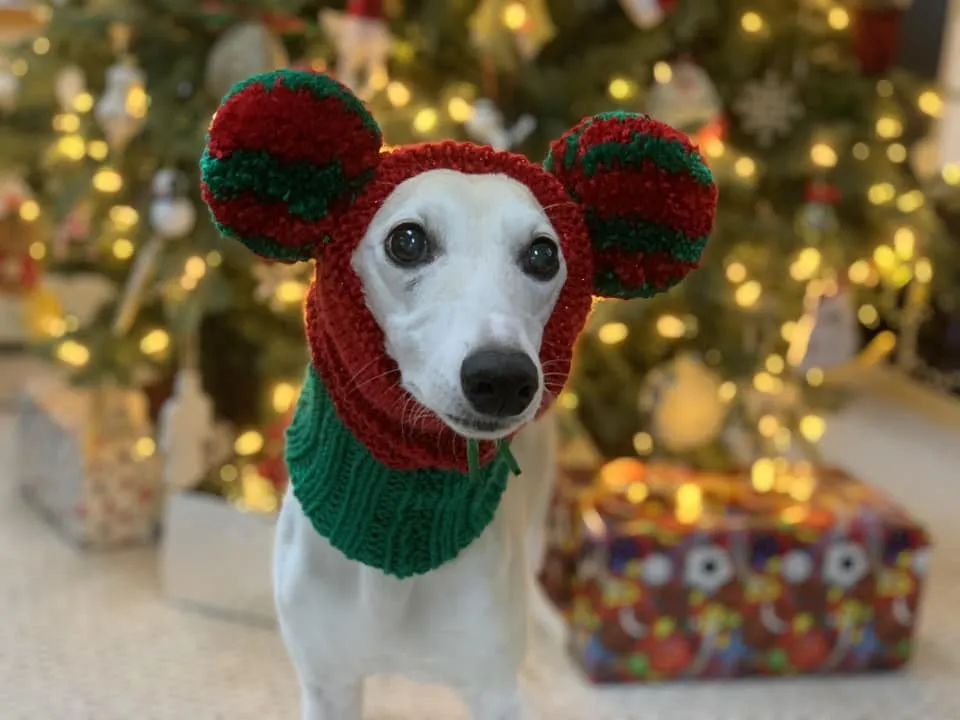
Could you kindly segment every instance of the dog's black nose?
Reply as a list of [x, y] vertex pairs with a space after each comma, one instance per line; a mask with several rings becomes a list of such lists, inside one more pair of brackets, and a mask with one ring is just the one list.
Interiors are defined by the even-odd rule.
[[506, 418], [517, 416], [528, 407], [535, 397], [539, 382], [537, 366], [525, 352], [497, 349], [484, 349], [467, 356], [461, 367], [461, 384], [465, 398], [476, 411], [489, 417]]

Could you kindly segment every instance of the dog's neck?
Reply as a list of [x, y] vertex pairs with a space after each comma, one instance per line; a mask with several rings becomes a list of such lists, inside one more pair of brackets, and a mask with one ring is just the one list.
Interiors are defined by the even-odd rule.
[[494, 518], [511, 472], [512, 462], [506, 455], [499, 455], [480, 469], [479, 477], [470, 477], [458, 471], [433, 469], [397, 470], [387, 467], [374, 456], [341, 421], [330, 396], [312, 365], [308, 370], [292, 424], [288, 430], [286, 453], [293, 493], [316, 530], [348, 558], [401, 578], [426, 573], [453, 559], [482, 533]]

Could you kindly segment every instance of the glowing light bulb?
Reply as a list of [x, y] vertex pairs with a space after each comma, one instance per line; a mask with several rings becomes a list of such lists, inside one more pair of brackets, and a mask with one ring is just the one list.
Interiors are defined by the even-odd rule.
[[745, 179], [749, 178], [755, 175], [756, 171], [756, 163], [752, 158], [744, 156], [738, 159], [734, 165], [734, 169], [737, 175]]
[[54, 116], [52, 123], [54, 130], [64, 133], [74, 133], [78, 131], [80, 126], [80, 120], [77, 115], [70, 113], [65, 113]]
[[748, 281], [739, 287], [735, 294], [735, 300], [738, 305], [742, 307], [751, 307], [755, 305], [760, 298], [762, 292], [762, 288], [759, 282], [755, 281]]
[[821, 253], [815, 248], [809, 247], [803, 249], [791, 265], [789, 271], [792, 278], [798, 281], [802, 281], [812, 278], [819, 268], [821, 263]]
[[83, 138], [75, 134], [71, 134], [63, 137], [58, 140], [56, 146], [59, 153], [68, 160], [77, 161], [82, 159], [87, 151], [86, 144]]
[[656, 326], [657, 332], [663, 337], [673, 339], [682, 338], [686, 333], [686, 326], [683, 320], [673, 315], [666, 314], [660, 316], [657, 321]]
[[139, 119], [146, 116], [150, 100], [143, 86], [138, 84], [130, 87], [127, 93], [125, 101], [125, 107], [126, 111], [132, 118]]
[[773, 376], [766, 372], [758, 372], [753, 379], [753, 387], [760, 392], [767, 393], [773, 393], [776, 388], [776, 381]]
[[872, 204], [879, 205], [890, 201], [894, 199], [896, 195], [896, 188], [890, 183], [885, 182], [872, 185], [868, 190], [868, 199]]
[[705, 141], [702, 149], [708, 157], [715, 159], [722, 157], [725, 153], [726, 147], [722, 140], [718, 138], [710, 138]]
[[256, 454], [261, 451], [264, 445], [264, 438], [260, 433], [254, 430], [249, 430], [239, 435], [236, 439], [234, 445], [234, 449], [237, 454], [241, 456], [251, 456]]
[[772, 438], [777, 432], [780, 426], [779, 422], [776, 417], [769, 415], [764, 415], [759, 419], [757, 427], [759, 435], [768, 438]]
[[298, 392], [296, 387], [290, 383], [282, 382], [274, 386], [271, 396], [271, 400], [273, 408], [277, 413], [283, 413], [288, 411], [293, 405], [297, 397]]
[[198, 256], [191, 256], [186, 260], [184, 268], [184, 274], [192, 278], [199, 280], [206, 274], [207, 269], [207, 265], [204, 259]]
[[870, 154], [870, 149], [868, 145], [862, 142], [858, 142], [853, 146], [852, 151], [854, 158], [861, 161], [869, 158]]
[[894, 94], [895, 89], [893, 83], [887, 79], [878, 80], [876, 88], [877, 93], [880, 97], [889, 98]]
[[941, 172], [944, 182], [950, 185], [960, 185], [960, 163], [952, 163], [944, 166]]
[[621, 322], [611, 322], [601, 326], [598, 331], [598, 337], [601, 342], [608, 345], [615, 345], [621, 343], [627, 339], [629, 332], [627, 325]]
[[39, 37], [34, 40], [32, 47], [33, 52], [38, 55], [44, 55], [50, 50], [51, 44], [49, 39], [45, 37]]
[[733, 283], [741, 283], [747, 278], [747, 269], [742, 263], [736, 262], [731, 262], [726, 267], [725, 273], [728, 280]]
[[826, 429], [826, 421], [821, 417], [812, 414], [802, 417], [799, 423], [799, 430], [801, 435], [810, 442], [818, 442], [823, 436]]
[[839, 7], [835, 7], [830, 9], [827, 15], [827, 20], [830, 27], [835, 30], [840, 31], [846, 29], [850, 23], [850, 16], [846, 9]]
[[387, 99], [394, 107], [399, 108], [405, 107], [411, 101], [411, 93], [407, 86], [398, 81], [393, 81], [388, 84], [386, 90]]
[[757, 12], [747, 11], [741, 17], [741, 26], [743, 30], [751, 34], [760, 32], [764, 29], [765, 25], [764, 19]]
[[910, 213], [915, 211], [922, 207], [925, 203], [925, 197], [922, 191], [918, 190], [913, 190], [898, 197], [896, 203], [897, 209], [904, 213]]
[[123, 186], [123, 179], [121, 175], [115, 171], [109, 168], [102, 168], [93, 176], [93, 182], [94, 188], [103, 193], [115, 193], [120, 191]]
[[892, 139], [897, 138], [903, 133], [903, 126], [900, 120], [891, 116], [884, 116], [877, 120], [875, 129], [878, 136], [884, 139]]
[[867, 261], [860, 259], [851, 264], [848, 270], [848, 277], [851, 282], [858, 284], [865, 284], [870, 276], [870, 266]]
[[662, 84], [667, 84], [672, 80], [673, 74], [672, 68], [670, 64], [663, 61], [655, 63], [653, 71], [655, 82]]
[[767, 458], [755, 460], [751, 468], [751, 483], [754, 489], [759, 493], [765, 493], [770, 491], [774, 488], [776, 480], [776, 467], [773, 461]]
[[82, 114], [90, 111], [94, 105], [94, 98], [89, 92], [82, 92], [75, 97], [72, 104], [75, 111]]
[[432, 108], [424, 108], [416, 113], [413, 122], [413, 127], [416, 132], [422, 134], [428, 133], [435, 129], [438, 123], [439, 118], [436, 110]]
[[932, 264], [928, 258], [919, 258], [914, 265], [914, 275], [917, 281], [925, 284], [931, 282], [933, 275], [933, 268]]
[[129, 239], [123, 238], [117, 238], [112, 244], [111, 250], [114, 257], [121, 260], [126, 260], [133, 256], [134, 252], [134, 245]]
[[109, 146], [105, 141], [99, 140], [93, 140], [86, 144], [86, 150], [87, 154], [91, 159], [98, 160], [103, 160], [109, 155]]
[[924, 113], [932, 117], [938, 118], [942, 116], [944, 105], [943, 99], [936, 91], [928, 90], [920, 94], [918, 101], [918, 108]]
[[838, 161], [838, 157], [836, 151], [830, 146], [824, 143], [817, 143], [810, 149], [810, 155], [811, 159], [817, 166], [825, 168], [832, 168], [836, 166]]
[[892, 270], [897, 264], [897, 257], [895, 251], [889, 245], [879, 245], [874, 251], [873, 256], [874, 262], [879, 269], [885, 271]]
[[908, 260], [914, 255], [917, 239], [916, 234], [912, 228], [906, 227], [901, 227], [894, 233], [894, 246], [895, 254], [900, 258], [904, 260]]
[[822, 385], [825, 379], [824, 371], [820, 368], [811, 368], [806, 372], [805, 377], [806, 382], [812, 387], [818, 387]]
[[453, 97], [448, 101], [447, 108], [448, 114], [455, 122], [464, 123], [471, 119], [474, 113], [474, 108], [467, 100], [461, 97]]
[[151, 355], [159, 355], [166, 351], [170, 345], [170, 336], [165, 330], [157, 328], [144, 335], [140, 342], [140, 349], [144, 354]]
[[145, 436], [138, 439], [135, 443], [133, 449], [133, 456], [140, 459], [146, 459], [153, 456], [156, 451], [156, 444], [152, 437]]
[[26, 200], [20, 204], [18, 211], [19, 217], [26, 222], [32, 222], [38, 219], [40, 215], [40, 208], [37, 202], [30, 200]]
[[726, 381], [722, 383], [718, 389], [718, 398], [723, 402], [731, 402], [736, 397], [737, 391], [737, 387], [735, 383], [731, 381]]
[[45, 244], [39, 241], [32, 242], [28, 249], [28, 253], [31, 259], [38, 261], [42, 260], [46, 257], [47, 251]]
[[610, 80], [608, 87], [608, 95], [615, 100], [624, 100], [633, 96], [636, 91], [636, 86], [629, 79], [622, 77], [616, 77]]
[[633, 448], [637, 454], [643, 456], [648, 455], [652, 452], [654, 445], [653, 438], [649, 433], [643, 432], [637, 432], [633, 438]]
[[783, 357], [779, 355], [773, 354], [766, 358], [765, 363], [765, 367], [768, 372], [774, 375], [777, 375], [783, 372], [785, 368], [785, 362]]
[[895, 163], [903, 163], [907, 158], [907, 151], [904, 145], [900, 143], [892, 143], [887, 149], [886, 153], [889, 160]]
[[876, 308], [872, 305], [868, 304], [864, 304], [858, 309], [857, 316], [860, 323], [866, 327], [870, 328], [875, 326], [879, 319], [879, 314]]
[[526, 25], [528, 17], [527, 9], [522, 2], [512, 2], [504, 8], [502, 19], [505, 26], [509, 29], [515, 32], [520, 30]]
[[278, 301], [285, 304], [299, 304], [304, 300], [307, 291], [307, 287], [304, 283], [294, 280], [286, 280], [278, 284], [275, 292], [275, 296]]
[[579, 397], [575, 392], [569, 391], [563, 391], [558, 398], [558, 402], [563, 409], [574, 410], [579, 407]]
[[66, 340], [58, 345], [56, 352], [57, 358], [62, 362], [73, 367], [83, 367], [89, 362], [90, 356], [90, 352], [84, 345], [72, 340]]

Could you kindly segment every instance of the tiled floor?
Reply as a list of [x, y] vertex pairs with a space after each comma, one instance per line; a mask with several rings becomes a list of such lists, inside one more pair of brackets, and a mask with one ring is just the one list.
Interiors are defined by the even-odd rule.
[[[297, 717], [297, 689], [279, 641], [273, 631], [229, 623], [178, 609], [160, 599], [156, 579], [156, 555], [151, 549], [89, 556], [74, 552], [23, 506], [15, 489], [11, 421], [0, 419], [0, 719], [9, 720], [292, 720]], [[931, 425], [879, 400], [864, 400], [833, 422], [824, 446], [828, 454], [894, 494], [932, 525], [937, 542], [925, 606], [917, 660], [906, 673], [850, 679], [747, 682], [596, 691], [586, 686], [552, 648], [540, 648], [549, 656], [533, 686], [544, 720], [953, 720], [960, 718], [960, 468], [960, 431]], [[421, 688], [399, 681], [371, 683], [367, 716], [371, 720], [463, 720], [466, 716], [458, 701], [445, 691]]]

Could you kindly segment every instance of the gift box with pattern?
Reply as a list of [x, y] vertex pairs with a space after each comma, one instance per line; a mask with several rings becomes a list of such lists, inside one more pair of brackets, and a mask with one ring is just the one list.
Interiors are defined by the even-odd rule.
[[18, 421], [19, 474], [22, 493], [31, 504], [72, 542], [84, 548], [103, 548], [151, 542], [156, 539], [162, 500], [159, 459], [156, 454], [152, 427], [147, 416], [146, 400], [139, 391], [111, 387], [89, 388], [71, 387], [61, 379], [43, 377], [27, 384], [19, 400]]
[[712, 474], [621, 458], [603, 465], [576, 501], [576, 522], [567, 524], [569, 536], [552, 540], [576, 551], [571, 566], [570, 602], [567, 613], [572, 653], [593, 681], [604, 682], [848, 672], [901, 667], [909, 658], [930, 545], [925, 529], [888, 498], [838, 469], [773, 464], [743, 473]]

